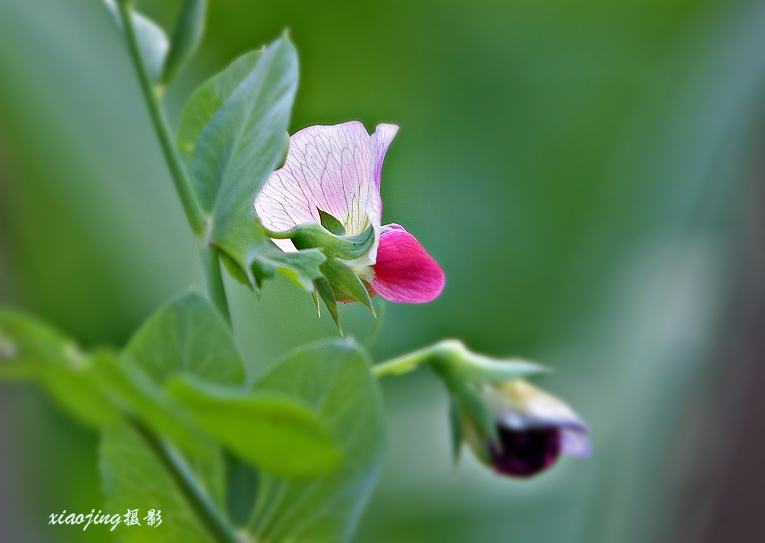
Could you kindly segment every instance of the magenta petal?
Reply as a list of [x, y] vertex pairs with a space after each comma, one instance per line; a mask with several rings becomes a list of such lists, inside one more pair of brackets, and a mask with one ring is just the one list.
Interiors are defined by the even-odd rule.
[[375, 275], [370, 284], [375, 292], [387, 300], [398, 303], [424, 303], [432, 301], [440, 295], [445, 285], [445, 274], [435, 260], [429, 255], [418, 241], [402, 227], [396, 224], [383, 225], [376, 263], [373, 267]]

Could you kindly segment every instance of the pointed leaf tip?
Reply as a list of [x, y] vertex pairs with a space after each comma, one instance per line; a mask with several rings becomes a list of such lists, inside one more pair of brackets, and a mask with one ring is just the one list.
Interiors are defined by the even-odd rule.
[[204, 31], [207, 8], [207, 0], [185, 0], [178, 17], [173, 37], [164, 65], [161, 79], [164, 84], [171, 81], [189, 58], [193, 55], [201, 41]]

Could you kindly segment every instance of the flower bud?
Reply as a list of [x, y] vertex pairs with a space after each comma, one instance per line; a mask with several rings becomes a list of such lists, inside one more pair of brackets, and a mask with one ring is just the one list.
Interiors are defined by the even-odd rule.
[[494, 425], [494, 435], [487, 435], [471, 422], [470, 416], [464, 421], [469, 428], [464, 434], [467, 442], [482, 461], [494, 468], [497, 473], [508, 476], [525, 478], [533, 476], [551, 467], [562, 454], [577, 456], [588, 456], [590, 448], [587, 426], [569, 406], [561, 400], [519, 379], [504, 383], [483, 385], [482, 395], [491, 414]]
[[446, 340], [377, 365], [373, 371], [376, 376], [405, 374], [423, 364], [428, 364], [443, 381], [451, 398], [450, 418], [455, 459], [458, 459], [462, 444], [466, 442], [479, 460], [500, 474], [515, 477], [530, 477], [552, 466], [561, 454], [576, 456], [588, 456], [590, 447], [587, 426], [577, 414], [563, 401], [529, 384], [524, 378], [546, 372], [545, 368], [534, 363], [519, 359], [497, 359], [471, 351], [459, 340]]

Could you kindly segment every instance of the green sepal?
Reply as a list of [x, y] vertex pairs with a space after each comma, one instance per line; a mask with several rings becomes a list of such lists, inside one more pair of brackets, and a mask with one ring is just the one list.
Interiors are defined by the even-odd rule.
[[322, 226], [333, 234], [340, 236], [346, 236], [346, 230], [341, 221], [336, 218], [330, 214], [318, 208], [318, 212], [320, 217], [320, 222]]
[[264, 279], [272, 278], [276, 273], [280, 273], [306, 292], [313, 292], [314, 281], [322, 276], [321, 264], [327, 259], [319, 249], [311, 249], [303, 250], [292, 253], [283, 252], [270, 241], [253, 249], [251, 253], [252, 260], [249, 264], [256, 285], [260, 288]]
[[321, 298], [327, 308], [341, 335], [343, 334], [342, 328], [340, 322], [338, 305], [333, 288], [327, 279], [322, 277], [315, 280], [314, 283], [316, 291]]
[[449, 403], [449, 421], [450, 433], [452, 441], [452, 452], [455, 465], [459, 462], [461, 454], [462, 444], [464, 439], [463, 434], [463, 416], [456, 402], [452, 398]]
[[519, 359], [499, 359], [476, 353], [468, 349], [460, 340], [446, 340], [424, 350], [429, 353], [428, 360], [440, 375], [448, 375], [450, 379], [468, 381], [479, 383], [499, 383], [523, 378], [548, 372], [546, 368], [535, 363]]
[[334, 290], [335, 298], [340, 301], [359, 301], [365, 306], [375, 315], [370, 295], [367, 289], [354, 270], [342, 261], [336, 258], [329, 258], [321, 265], [321, 270], [328, 281]]
[[298, 225], [287, 231], [281, 232], [266, 231], [268, 236], [275, 239], [291, 239], [293, 243], [298, 249], [319, 248], [329, 257], [335, 257], [350, 261], [364, 256], [373, 246], [375, 239], [374, 229], [370, 226], [360, 234], [353, 236], [341, 236], [334, 234], [319, 223], [310, 222]]
[[430, 364], [439, 375], [456, 380], [464, 380], [479, 383], [499, 383], [527, 377], [547, 372], [546, 368], [534, 363], [516, 359], [498, 359], [472, 352], [460, 340], [448, 339], [395, 358], [389, 361], [376, 365], [375, 372], [379, 375], [391, 374], [398, 375], [411, 371], [423, 364]]
[[474, 384], [460, 380], [449, 380], [447, 385], [452, 395], [453, 399], [457, 404], [462, 412], [475, 424], [480, 434], [493, 441], [497, 439], [497, 433], [495, 420], [489, 407], [480, 392]]

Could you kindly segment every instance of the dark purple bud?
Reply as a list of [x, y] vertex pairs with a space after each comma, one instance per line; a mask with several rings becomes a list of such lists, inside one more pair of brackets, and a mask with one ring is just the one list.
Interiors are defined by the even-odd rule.
[[499, 425], [497, 429], [498, 435], [498, 442], [489, 444], [489, 450], [492, 457], [495, 470], [500, 474], [515, 477], [525, 478], [533, 476], [552, 466], [561, 454], [563, 441], [560, 428], [531, 428], [518, 430]]

